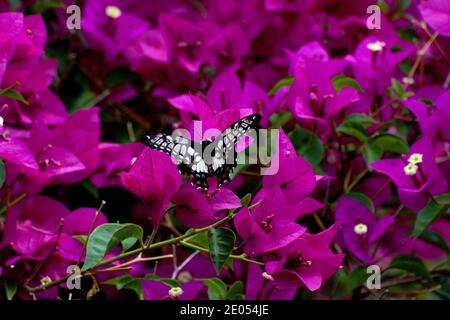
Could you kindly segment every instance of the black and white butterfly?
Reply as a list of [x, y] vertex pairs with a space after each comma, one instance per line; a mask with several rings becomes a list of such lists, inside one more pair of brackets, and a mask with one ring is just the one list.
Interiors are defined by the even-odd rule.
[[230, 180], [230, 174], [237, 164], [236, 161], [237, 153], [235, 149], [236, 142], [252, 129], [256, 129], [261, 119], [260, 114], [252, 114], [237, 121], [224, 130], [214, 141], [208, 140], [203, 140], [201, 144], [195, 142], [182, 136], [172, 136], [161, 133], [145, 135], [142, 141], [149, 147], [166, 153], [172, 156], [176, 161], [180, 173], [188, 175], [192, 177], [192, 184], [198, 189], [207, 191], [209, 186], [207, 178], [217, 176], [217, 186], [220, 188], [222, 184]]

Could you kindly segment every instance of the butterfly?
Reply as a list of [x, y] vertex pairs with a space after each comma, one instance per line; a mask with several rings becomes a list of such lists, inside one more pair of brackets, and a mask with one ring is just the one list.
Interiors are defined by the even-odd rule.
[[208, 140], [203, 140], [200, 144], [182, 136], [172, 136], [161, 133], [144, 135], [142, 141], [149, 147], [168, 154], [175, 159], [180, 173], [192, 177], [192, 183], [198, 190], [207, 191], [209, 186], [207, 178], [212, 177], [217, 177], [217, 185], [219, 189], [226, 182], [231, 181], [230, 174], [237, 165], [236, 161], [237, 153], [235, 150], [235, 146], [239, 139], [241, 138], [251, 130], [256, 129], [261, 119], [260, 114], [253, 114], [242, 118], [225, 129], [214, 141]]

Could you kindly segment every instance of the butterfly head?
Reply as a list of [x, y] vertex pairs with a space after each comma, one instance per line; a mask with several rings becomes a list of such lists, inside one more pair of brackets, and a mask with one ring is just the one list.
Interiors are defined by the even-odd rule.
[[145, 145], [150, 146], [152, 142], [153, 138], [151, 135], [143, 135], [141, 139], [141, 140]]

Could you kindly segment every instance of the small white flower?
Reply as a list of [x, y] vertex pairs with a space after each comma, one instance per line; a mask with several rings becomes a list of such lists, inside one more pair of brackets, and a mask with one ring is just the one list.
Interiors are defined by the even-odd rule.
[[272, 276], [266, 272], [263, 272], [262, 275], [266, 280], [272, 281], [274, 280], [273, 276]]
[[358, 235], [363, 235], [367, 233], [368, 231], [368, 226], [365, 224], [361, 223], [354, 225], [354, 232]]
[[407, 176], [413, 176], [417, 173], [418, 167], [417, 165], [412, 163], [408, 163], [404, 168], [404, 171]]
[[105, 14], [109, 17], [113, 19], [117, 19], [118, 18], [122, 15], [122, 11], [116, 6], [110, 5], [105, 8]]
[[412, 164], [416, 165], [420, 163], [422, 163], [423, 159], [423, 154], [417, 153], [413, 153], [415, 154], [411, 154], [408, 160], [409, 163]]
[[407, 85], [411, 85], [414, 84], [414, 79], [409, 77], [403, 77], [402, 80], [403, 83]]
[[51, 279], [49, 276], [47, 276], [45, 277], [40, 280], [41, 284], [42, 285], [44, 286], [50, 283], [51, 283], [52, 280]]
[[169, 296], [174, 297], [172, 298], [177, 298], [181, 296], [183, 293], [183, 292], [182, 288], [178, 287], [175, 287], [171, 288], [168, 292]]
[[385, 42], [379, 41], [378, 40], [372, 43], [367, 44], [366, 48], [367, 47], [370, 50], [374, 52], [382, 51], [386, 44]]

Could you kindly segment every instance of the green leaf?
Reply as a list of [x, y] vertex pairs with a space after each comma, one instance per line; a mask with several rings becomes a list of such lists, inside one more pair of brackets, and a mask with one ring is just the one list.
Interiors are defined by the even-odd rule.
[[364, 283], [367, 279], [368, 278], [367, 269], [366, 267], [360, 267], [362, 268], [357, 268], [352, 270], [348, 275], [347, 279], [349, 292], [351, 292], [357, 288], [364, 284]]
[[360, 202], [366, 206], [373, 212], [375, 212], [375, 207], [371, 199], [362, 193], [356, 192], [349, 192], [351, 193], [347, 193], [346, 195]]
[[450, 254], [450, 249], [448, 245], [446, 240], [438, 233], [434, 231], [430, 230], [425, 230], [419, 238], [438, 247], [442, 249], [447, 253], [445, 254]]
[[228, 291], [226, 295], [226, 300], [243, 300], [244, 296], [243, 291], [244, 293], [244, 287], [242, 281], [239, 280], [234, 283], [233, 284]]
[[[404, 28], [396, 30], [396, 32], [400, 38], [407, 41], [414, 42], [418, 40], [419, 38], [417, 32], [412, 28]], [[407, 65], [400, 66], [399, 64], [399, 69], [403, 71], [405, 66]]]
[[139, 298], [140, 300], [144, 300], [144, 297], [142, 287], [141, 279], [135, 278], [133, 278], [133, 279], [126, 283], [125, 283], [121, 289], [117, 288], [119, 290], [127, 289], [130, 290], [134, 291]]
[[385, 151], [396, 152], [394, 153], [404, 154], [408, 152], [409, 148], [408, 144], [401, 138], [397, 136], [390, 134], [384, 133], [386, 134], [381, 134], [374, 137], [371, 137], [366, 145], [364, 145], [362, 152], [367, 164], [380, 160], [383, 155]]
[[444, 195], [437, 196], [435, 197], [435, 201], [441, 206], [449, 206], [450, 204], [450, 194], [442, 194]]
[[374, 124], [374, 120], [370, 117], [367, 115], [359, 113], [351, 113], [345, 120], [345, 122], [352, 123], [356, 123], [366, 128]]
[[385, 151], [396, 152], [394, 153], [404, 154], [408, 152], [409, 148], [408, 144], [402, 139], [400, 137], [390, 134], [385, 133], [387, 134], [381, 134], [370, 139], [370, 145], [373, 146], [379, 147], [381, 149]]
[[276, 113], [272, 114], [270, 118], [270, 122], [271, 122], [274, 128], [280, 128], [288, 122], [293, 118], [291, 113], [287, 111], [282, 111], [284, 112]]
[[293, 76], [289, 76], [277, 82], [269, 92], [268, 95], [271, 96], [275, 95], [281, 88], [287, 86], [291, 86], [294, 80], [294, 78]]
[[379, 6], [381, 10], [384, 14], [388, 15], [389, 11], [390, 11], [390, 7], [389, 6], [385, 1], [381, 0], [377, 2], [377, 6]]
[[28, 101], [17, 91], [11, 88], [7, 88], [5, 89], [0, 89], [0, 96], [1, 96], [13, 99], [18, 101], [26, 105], [29, 105]]
[[421, 236], [432, 222], [436, 220], [445, 207], [441, 205], [430, 199], [426, 206], [418, 212], [414, 228], [412, 235], [416, 237]]
[[437, 291], [438, 294], [445, 299], [450, 300], [450, 277], [448, 276], [444, 277], [439, 278], [439, 283], [441, 287], [441, 289]]
[[411, 4], [411, 0], [397, 0], [395, 1], [397, 9], [400, 11], [404, 11], [409, 8]]
[[208, 238], [210, 254], [211, 259], [215, 267], [216, 273], [219, 274], [221, 270], [224, 263], [231, 253], [234, 245], [235, 237], [234, 233], [230, 229], [224, 228], [210, 228], [208, 231]]
[[7, 301], [8, 300], [12, 300], [15, 295], [17, 291], [17, 282], [13, 280], [7, 279], [5, 277], [4, 282], [4, 283], [6, 294]]
[[122, 244], [123, 251], [127, 251], [128, 250], [132, 247], [133, 247], [137, 240], [135, 237], [129, 237], [131, 238], [127, 238], [121, 241], [121, 246]]
[[293, 145], [296, 150], [297, 154], [305, 158], [310, 164], [314, 166], [320, 164], [323, 158], [324, 154], [324, 148], [323, 144], [317, 136], [313, 133], [309, 131], [304, 129], [297, 125], [293, 131], [288, 134], [288, 138], [289, 137]]
[[75, 235], [72, 237], [80, 241], [83, 245], [85, 244], [87, 239], [87, 235]]
[[252, 197], [252, 194], [251, 193], [247, 193], [245, 196], [240, 199], [241, 205], [245, 207], [248, 207], [250, 205]]
[[108, 74], [108, 75], [105, 82], [106, 86], [109, 88], [128, 82], [130, 82], [138, 78], [137, 74], [136, 74], [132, 72], [127, 68], [118, 68], [113, 70]]
[[148, 274], [144, 276], [145, 281], [146, 280], [159, 280], [164, 283], [171, 287], [179, 287], [180, 285], [180, 283], [176, 280], [168, 278], [163, 278], [155, 274]]
[[408, 75], [412, 67], [411, 59], [410, 58], [406, 58], [399, 64], [398, 65], [398, 69], [403, 73], [406, 75]]
[[336, 131], [342, 133], [346, 135], [352, 136], [358, 139], [359, 141], [364, 142], [368, 140], [368, 137], [364, 127], [360, 124], [354, 122], [350, 122], [344, 121], [340, 126], [336, 128]]
[[405, 89], [403, 85], [397, 80], [393, 78], [391, 80], [391, 89], [394, 94], [395, 92], [395, 94], [399, 100], [407, 99], [409, 97], [413, 96], [414, 94], [413, 92], [405, 91]]
[[343, 75], [337, 75], [332, 79], [333, 85], [336, 91], [339, 93], [342, 88], [347, 87], [351, 87], [355, 89], [360, 92], [362, 92], [362, 90], [358, 82], [354, 79], [350, 77], [347, 77]]
[[39, 0], [33, 5], [32, 10], [36, 13], [43, 14], [48, 11], [51, 10], [59, 8], [60, 9], [64, 9], [65, 7], [61, 0]]
[[188, 242], [204, 248], [208, 248], [209, 247], [208, 240], [208, 233], [209, 232], [205, 231], [196, 234], [186, 239], [186, 242]]
[[377, 161], [381, 158], [383, 154], [383, 150], [381, 148], [374, 146], [370, 146], [370, 144], [366, 144], [363, 146], [362, 153], [368, 167], [371, 171], [370, 163]]
[[99, 199], [99, 192], [97, 188], [89, 181], [91, 180], [85, 180], [80, 183], [95, 199]]
[[[93, 231], [89, 238], [86, 249], [87, 253], [85, 262], [82, 268], [83, 271], [93, 267], [97, 264], [102, 261], [106, 254], [116, 246], [121, 243], [125, 250], [129, 249], [131, 245], [131, 242], [139, 241], [142, 246], [143, 230], [139, 225], [129, 223], [125, 224], [112, 223], [108, 223], [99, 226]], [[135, 239], [130, 241], [130, 238]]]
[[208, 287], [208, 298], [211, 300], [223, 300], [226, 298], [227, 294], [227, 290], [226, 285], [221, 279], [215, 278], [210, 278], [208, 279], [203, 279], [204, 284]]
[[405, 90], [403, 86], [399, 81], [394, 78], [392, 78], [391, 81], [391, 85], [394, 92], [398, 97], [402, 97], [405, 92]]
[[115, 286], [117, 290], [121, 290], [126, 289], [133, 290], [142, 301], [144, 298], [142, 290], [141, 278], [135, 278], [129, 275], [124, 275], [115, 278], [106, 280], [101, 284], [108, 285], [113, 285]]
[[97, 96], [94, 92], [87, 90], [88, 91], [83, 91], [75, 100], [71, 106], [69, 106], [69, 111], [74, 112], [81, 109], [89, 107], [93, 101], [97, 100]]
[[424, 279], [430, 279], [429, 273], [423, 261], [416, 257], [408, 255], [402, 255], [397, 257], [393, 260], [389, 266], [389, 269], [398, 269], [412, 273]]
[[2, 187], [5, 181], [6, 175], [5, 165], [3, 160], [0, 159], [0, 188]]
[[402, 121], [396, 120], [394, 120], [393, 124], [397, 131], [399, 135], [403, 141], [407, 141], [407, 138], [410, 131], [410, 125], [407, 123]]

